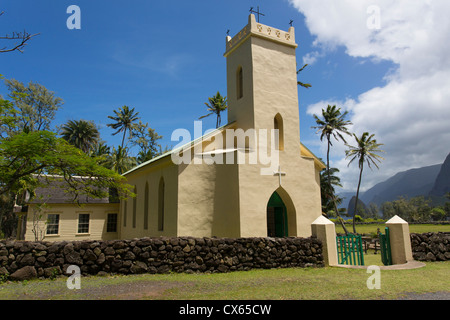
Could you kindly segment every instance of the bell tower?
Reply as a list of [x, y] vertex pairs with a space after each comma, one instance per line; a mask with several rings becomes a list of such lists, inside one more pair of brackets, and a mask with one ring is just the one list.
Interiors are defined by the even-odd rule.
[[228, 123], [235, 122], [235, 126], [244, 130], [252, 128], [257, 129], [278, 129], [280, 136], [277, 145], [280, 151], [289, 152], [299, 155], [300, 149], [298, 97], [295, 48], [296, 48], [294, 27], [290, 27], [287, 32], [257, 22], [254, 15], [250, 14], [248, 20], [248, 24], [237, 34], [233, 38], [227, 35], [225, 56], [227, 61], [227, 88], [228, 110]]

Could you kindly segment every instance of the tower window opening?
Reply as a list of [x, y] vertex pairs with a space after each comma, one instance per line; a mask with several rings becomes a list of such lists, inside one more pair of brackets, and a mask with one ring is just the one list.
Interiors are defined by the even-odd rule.
[[237, 70], [236, 76], [237, 92], [237, 99], [239, 99], [243, 97], [243, 71], [241, 66], [239, 66]]
[[278, 138], [275, 137], [275, 149], [278, 150], [283, 151], [284, 149], [284, 137], [283, 120], [280, 114], [278, 113], [274, 118], [274, 129], [278, 131]]

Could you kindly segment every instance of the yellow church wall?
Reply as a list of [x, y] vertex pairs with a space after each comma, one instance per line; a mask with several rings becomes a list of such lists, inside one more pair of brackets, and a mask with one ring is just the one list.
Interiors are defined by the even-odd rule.
[[[192, 163], [179, 165], [178, 198], [178, 236], [186, 236], [207, 237], [216, 236], [220, 237], [239, 236], [239, 210], [237, 165], [235, 159], [232, 164], [226, 163], [226, 155], [219, 152], [226, 148], [225, 130], [234, 127], [230, 124], [197, 144], [202, 146], [191, 148]], [[194, 156], [194, 150], [199, 150], [203, 153], [210, 151], [220, 151], [210, 157], [219, 163], [208, 163], [203, 154], [201, 163], [195, 163]]]
[[[116, 204], [87, 204], [80, 207], [74, 204], [60, 204], [48, 205], [39, 211], [35, 204], [30, 204], [28, 210], [25, 236], [25, 240], [29, 241], [40, 240], [50, 241], [75, 240], [110, 240], [119, 238], [119, 232], [107, 232], [107, 217], [108, 213], [113, 213], [118, 214], [117, 228], [120, 224], [119, 205], [117, 202]], [[59, 214], [59, 221], [58, 234], [54, 235], [46, 235], [46, 223], [49, 214]], [[78, 221], [80, 214], [89, 214], [89, 229], [88, 233], [78, 233]], [[35, 219], [37, 227], [42, 232], [36, 239], [33, 229]], [[41, 214], [41, 219], [36, 217]]]
[[196, 237], [211, 236], [213, 220], [215, 183], [215, 177], [216, 167], [213, 165], [190, 163], [192, 164], [183, 164], [179, 165], [178, 203], [178, 236], [194, 236]]
[[297, 157], [295, 161], [285, 156], [281, 151], [280, 155], [281, 171], [287, 173], [281, 179], [281, 187], [279, 183], [279, 177], [274, 175], [260, 175], [260, 169], [265, 166], [251, 165], [239, 165], [239, 178], [240, 182], [239, 195], [240, 217], [240, 236], [245, 237], [254, 237], [267, 236], [267, 204], [273, 192], [277, 191], [287, 208], [288, 230], [288, 236], [295, 236], [306, 237], [311, 235], [310, 225], [315, 219], [321, 215], [320, 183], [318, 179], [318, 172], [314, 168], [314, 159]]
[[284, 151], [297, 159], [300, 149], [299, 115], [296, 73], [296, 67], [295, 48], [284, 46], [277, 43], [256, 37], [252, 37], [252, 42], [254, 85], [254, 101], [257, 108], [257, 112], [255, 112], [255, 128], [259, 128], [274, 129], [274, 118], [280, 113], [283, 123], [283, 129], [284, 139]]
[[[120, 235], [122, 239], [127, 239], [139, 237], [177, 236], [177, 206], [178, 176], [178, 169], [171, 161], [170, 155], [167, 157], [147, 166], [141, 168], [126, 175], [127, 183], [136, 188], [136, 197], [121, 201], [120, 212], [122, 222]], [[159, 184], [162, 176], [164, 180], [164, 221], [163, 230], [159, 230], [158, 221]], [[147, 182], [148, 184], [148, 212], [145, 212], [145, 188]], [[144, 215], [148, 214], [148, 225], [146, 230], [144, 226]], [[135, 211], [135, 223], [133, 223], [133, 215]]]
[[[235, 49], [231, 55], [227, 56], [227, 95], [228, 107], [227, 111], [228, 117], [228, 123], [238, 121], [237, 126], [244, 130], [254, 127], [254, 116], [253, 107], [254, 103], [253, 98], [253, 75], [251, 67], [252, 63], [251, 46], [251, 41], [247, 41]], [[241, 98], [237, 98], [237, 80], [236, 73], [239, 67], [242, 67], [243, 75], [243, 94]]]

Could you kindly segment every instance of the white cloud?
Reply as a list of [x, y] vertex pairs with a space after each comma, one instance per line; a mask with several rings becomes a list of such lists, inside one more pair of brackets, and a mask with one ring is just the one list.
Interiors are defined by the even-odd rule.
[[187, 65], [193, 62], [193, 58], [189, 55], [184, 53], [169, 54], [166, 52], [133, 50], [129, 48], [119, 48], [112, 55], [112, 59], [126, 66], [138, 68], [142, 70], [148, 70], [166, 75], [172, 77], [177, 77], [181, 70]]
[[303, 64], [306, 64], [311, 65], [315, 63], [318, 59], [319, 58], [324, 56], [324, 53], [318, 51], [314, 51], [307, 54], [303, 57]]
[[[291, 0], [292, 4], [305, 16], [307, 27], [316, 38], [314, 44], [321, 47], [332, 48], [344, 46], [347, 54], [353, 57], [366, 58], [376, 61], [387, 60], [396, 64], [397, 68], [385, 75], [386, 84], [363, 93], [355, 100], [340, 101], [339, 105], [351, 112], [352, 130], [359, 135], [366, 131], [375, 133], [378, 142], [384, 143], [385, 159], [381, 165], [381, 170], [372, 172], [368, 170], [364, 176], [364, 189], [400, 171], [411, 168], [441, 163], [450, 151], [450, 40], [450, 22], [445, 12], [450, 12], [450, 0], [423, 0], [419, 1], [401, 0], [314, 0]], [[356, 188], [357, 165], [347, 168], [347, 160], [339, 157], [334, 159], [333, 165], [339, 166], [345, 189], [352, 189]], [[380, 8], [380, 29], [368, 28], [368, 19], [373, 18], [366, 10], [371, 4]], [[308, 106], [308, 113], [320, 114], [320, 110], [328, 102], [322, 101]], [[339, 146], [335, 152], [340, 151], [344, 146]]]

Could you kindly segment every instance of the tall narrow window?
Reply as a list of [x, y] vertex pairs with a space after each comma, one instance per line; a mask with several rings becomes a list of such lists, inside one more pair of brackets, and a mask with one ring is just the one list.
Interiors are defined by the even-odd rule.
[[123, 215], [123, 226], [126, 227], [127, 221], [127, 205], [128, 201], [127, 198], [124, 202]]
[[239, 66], [236, 73], [236, 85], [237, 95], [237, 99], [239, 99], [243, 97], [243, 71], [241, 66]]
[[158, 198], [158, 229], [159, 231], [163, 231], [164, 227], [164, 219], [165, 203], [164, 198], [165, 188], [164, 179], [162, 176], [159, 183]]
[[79, 214], [78, 229], [78, 233], [89, 233], [89, 223], [90, 215], [88, 214]]
[[136, 219], [137, 207], [136, 209], [137, 203], [137, 190], [135, 185], [134, 190], [135, 197], [133, 199], [133, 204], [132, 227], [135, 228], [136, 228]]
[[148, 183], [147, 181], [145, 186], [144, 201], [144, 229], [147, 230], [148, 228], [149, 209], [149, 190]]
[[275, 149], [278, 150], [283, 151], [284, 149], [284, 137], [283, 120], [280, 114], [278, 113], [274, 118], [274, 129], [277, 130], [278, 130], [278, 138], [275, 137]]

